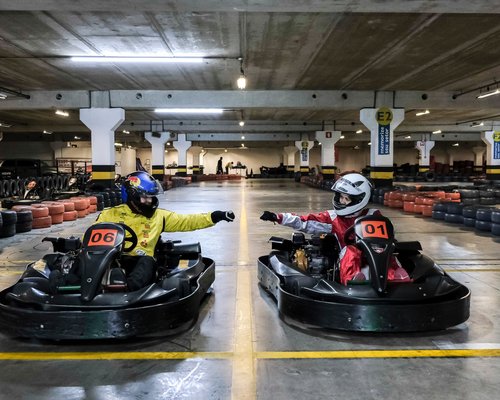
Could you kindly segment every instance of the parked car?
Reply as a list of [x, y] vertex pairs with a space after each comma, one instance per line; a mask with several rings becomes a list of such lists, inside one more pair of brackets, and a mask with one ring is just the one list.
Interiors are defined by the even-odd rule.
[[20, 177], [33, 177], [57, 174], [57, 168], [51, 166], [44, 161], [37, 159], [8, 159], [1, 162], [0, 167], [0, 178], [5, 179]]

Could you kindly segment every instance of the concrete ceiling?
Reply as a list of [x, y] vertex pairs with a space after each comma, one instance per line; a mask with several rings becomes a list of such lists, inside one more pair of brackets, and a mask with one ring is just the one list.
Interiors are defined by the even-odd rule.
[[[126, 110], [126, 120], [119, 129], [131, 131], [123, 140], [132, 137], [140, 144], [144, 130], [167, 130], [199, 135], [201, 145], [214, 134], [225, 134], [221, 139], [240, 140], [241, 134], [252, 135], [260, 141], [286, 140], [300, 134], [325, 129], [340, 129], [351, 140], [359, 140], [354, 131], [364, 128], [359, 121], [359, 110], [364, 107], [385, 106], [406, 108], [405, 120], [396, 132], [427, 133], [438, 130], [465, 138], [478, 138], [478, 128], [470, 127], [474, 122], [500, 120], [500, 95], [477, 100], [478, 93], [497, 87], [500, 76], [500, 1], [437, 1], [369, 0], [363, 1], [293, 0], [267, 1], [170, 0], [88, 0], [80, 2], [71, 0], [0, 0], [0, 92], [9, 96], [0, 102], [0, 121], [5, 140], [68, 140], [76, 134], [89, 138], [88, 130], [79, 120], [79, 109], [92, 106], [121, 107]], [[76, 63], [70, 60], [72, 56], [124, 55], [148, 55], [177, 56], [196, 53], [207, 58], [199, 64]], [[195, 115], [191, 116], [155, 114], [154, 107], [222, 107], [227, 111], [217, 116]], [[241, 71], [239, 57], [248, 80], [247, 90], [239, 91], [235, 83]], [[65, 118], [54, 114], [55, 109], [64, 109], [71, 114]], [[414, 113], [428, 108], [431, 113], [418, 118]], [[241, 118], [247, 122], [243, 129], [237, 124]], [[44, 129], [55, 133], [42, 135]]]

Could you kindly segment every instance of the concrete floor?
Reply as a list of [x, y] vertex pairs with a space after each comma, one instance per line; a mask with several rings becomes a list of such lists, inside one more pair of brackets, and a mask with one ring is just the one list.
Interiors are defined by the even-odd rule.
[[[461, 226], [405, 214], [385, 207], [379, 207], [394, 223], [399, 240], [420, 240], [425, 252], [472, 290], [471, 317], [467, 322], [446, 331], [414, 334], [366, 334], [335, 331], [307, 330], [279, 319], [274, 302], [257, 284], [256, 259], [269, 251], [268, 238], [272, 235], [291, 235], [291, 229], [258, 220], [262, 210], [306, 212], [330, 208], [331, 194], [287, 180], [243, 180], [237, 181], [205, 182], [171, 190], [162, 195], [161, 206], [182, 213], [233, 209], [238, 217], [234, 223], [222, 222], [212, 228], [189, 233], [169, 234], [170, 238], [201, 242], [203, 254], [216, 260], [216, 279], [213, 293], [203, 305], [200, 317], [191, 329], [177, 336], [140, 340], [111, 342], [59, 343], [14, 339], [0, 335], [0, 399], [201, 399], [257, 399], [261, 400], [302, 399], [493, 399], [500, 389], [500, 239]], [[48, 234], [58, 236], [81, 235], [95, 217], [89, 216], [81, 220], [0, 240], [0, 288], [15, 282], [26, 262], [38, 258], [49, 250], [49, 244], [39, 242]]]

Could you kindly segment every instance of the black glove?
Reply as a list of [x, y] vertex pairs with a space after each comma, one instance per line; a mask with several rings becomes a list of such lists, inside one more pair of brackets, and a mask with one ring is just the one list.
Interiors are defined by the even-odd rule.
[[261, 220], [266, 221], [278, 222], [278, 218], [277, 214], [274, 213], [269, 211], [264, 211], [260, 218]]
[[235, 217], [235, 215], [233, 211], [215, 211], [211, 213], [211, 218], [213, 222], [213, 223], [217, 223], [223, 220], [229, 222], [230, 222], [234, 221]]

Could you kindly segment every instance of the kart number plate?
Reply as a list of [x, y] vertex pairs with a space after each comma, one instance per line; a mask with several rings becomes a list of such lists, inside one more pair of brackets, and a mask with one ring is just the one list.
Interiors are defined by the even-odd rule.
[[369, 237], [374, 238], [381, 238], [388, 239], [388, 231], [387, 226], [385, 221], [362, 221], [361, 224], [361, 232], [364, 239]]
[[93, 230], [88, 243], [88, 246], [114, 246], [115, 241], [119, 230], [111, 229], [96, 229]]

